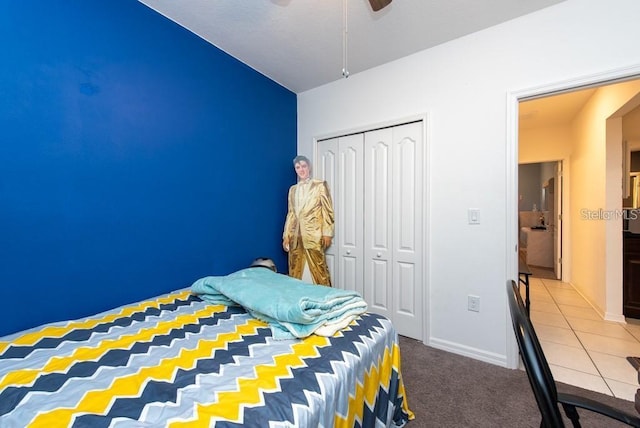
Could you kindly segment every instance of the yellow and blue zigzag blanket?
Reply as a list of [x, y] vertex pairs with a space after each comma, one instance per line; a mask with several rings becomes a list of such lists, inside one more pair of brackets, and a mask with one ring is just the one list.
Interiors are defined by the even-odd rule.
[[82, 319], [51, 324], [0, 339], [0, 426], [4, 428], [55, 427], [225, 427], [379, 427], [401, 426], [413, 416], [408, 409], [400, 369], [400, 353], [395, 330], [387, 318], [365, 313], [331, 337], [310, 336], [304, 339], [274, 340], [267, 324], [249, 315], [242, 307], [213, 305], [203, 301], [187, 289]]

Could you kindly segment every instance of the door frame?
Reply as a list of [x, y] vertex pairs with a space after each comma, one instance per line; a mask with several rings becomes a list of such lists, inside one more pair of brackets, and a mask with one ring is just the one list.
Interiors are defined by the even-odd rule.
[[[506, 96], [506, 179], [506, 211], [505, 215], [506, 239], [505, 253], [506, 267], [506, 279], [518, 281], [518, 148], [519, 140], [518, 119], [519, 103], [524, 100], [548, 96], [593, 86], [600, 86], [611, 83], [619, 83], [625, 80], [636, 79], [640, 76], [640, 64], [634, 66], [614, 69], [598, 73], [550, 83], [544, 85], [509, 91]], [[505, 312], [506, 319], [506, 362], [508, 368], [517, 368], [519, 363], [518, 348], [512, 328], [510, 313], [507, 308]], [[506, 292], [503, 304], [507, 307]]]
[[553, 212], [555, 225], [554, 254], [554, 261], [556, 278], [562, 281], [566, 274], [563, 267], [564, 257], [565, 252], [563, 248], [565, 241], [563, 238], [564, 229], [563, 225], [564, 219], [564, 212], [565, 210], [563, 205], [564, 201], [564, 160], [556, 160], [554, 179], [554, 207], [555, 211]]

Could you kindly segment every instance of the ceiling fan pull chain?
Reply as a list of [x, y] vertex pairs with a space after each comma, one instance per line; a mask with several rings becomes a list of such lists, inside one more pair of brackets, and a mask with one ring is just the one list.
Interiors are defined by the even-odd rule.
[[343, 63], [342, 74], [345, 78], [349, 78], [348, 63], [348, 4], [348, 0], [343, 0]]

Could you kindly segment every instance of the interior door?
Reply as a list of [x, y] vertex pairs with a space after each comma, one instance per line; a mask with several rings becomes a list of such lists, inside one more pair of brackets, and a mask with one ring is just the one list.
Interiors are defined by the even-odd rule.
[[393, 309], [393, 322], [397, 330], [406, 336], [418, 339], [422, 338], [423, 312], [423, 272], [422, 267], [423, 245], [423, 223], [422, 200], [423, 167], [422, 162], [424, 145], [423, 140], [422, 121], [393, 127], [392, 173], [392, 211]]
[[364, 296], [363, 273], [363, 208], [363, 189], [364, 135], [360, 133], [339, 138], [338, 149], [339, 156], [338, 167], [339, 191], [338, 200], [339, 208], [336, 212], [336, 227], [339, 231], [337, 240], [338, 248], [338, 282], [341, 288], [357, 291]]
[[[339, 209], [339, 205], [337, 192], [339, 192], [338, 183], [338, 138], [317, 141], [317, 150], [316, 165], [313, 171], [315, 177], [326, 181], [328, 185], [334, 207], [334, 214]], [[340, 287], [336, 282], [337, 279], [336, 274], [337, 247], [336, 242], [339, 237], [338, 225], [337, 224], [334, 233], [334, 238], [331, 245], [325, 252], [325, 257], [329, 270], [333, 286]]]
[[423, 131], [422, 121], [365, 133], [365, 223], [364, 273], [365, 295], [370, 311], [389, 317], [400, 334], [417, 339], [422, 339], [423, 311], [423, 278], [422, 267], [423, 245], [422, 211]]
[[392, 204], [391, 189], [393, 132], [391, 128], [387, 128], [365, 133], [365, 197], [364, 195], [366, 217], [364, 221], [365, 232], [364, 267], [365, 299], [369, 306], [369, 311], [385, 316], [393, 321], [392, 252]]
[[364, 133], [318, 141], [317, 148], [320, 167], [317, 172], [316, 177], [327, 181], [334, 207], [335, 223], [334, 238], [332, 244], [325, 252], [333, 286], [337, 288], [352, 290], [364, 295], [363, 278], [363, 179], [363, 153]]

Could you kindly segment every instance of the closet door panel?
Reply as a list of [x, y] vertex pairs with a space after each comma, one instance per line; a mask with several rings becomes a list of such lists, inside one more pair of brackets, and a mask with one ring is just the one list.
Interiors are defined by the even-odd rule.
[[340, 185], [341, 192], [339, 202], [340, 206], [339, 215], [339, 222], [341, 225], [341, 231], [340, 244], [343, 246], [353, 248], [357, 246], [359, 237], [358, 228], [358, 224], [360, 220], [357, 216], [363, 212], [359, 208], [357, 198], [361, 198], [361, 186], [362, 178], [357, 176], [361, 173], [361, 168], [358, 168], [359, 161], [358, 156], [361, 155], [356, 147], [350, 145], [340, 149]]
[[365, 216], [364, 220], [365, 234], [365, 248], [364, 252], [365, 264], [364, 278], [365, 288], [364, 298], [368, 301], [370, 311], [392, 319], [392, 268], [391, 178], [392, 144], [392, 130], [388, 128], [365, 133]]
[[339, 156], [338, 185], [340, 189], [338, 203], [339, 207], [336, 211], [336, 227], [339, 231], [337, 243], [339, 264], [337, 281], [342, 289], [355, 290], [363, 295], [363, 231], [362, 227], [363, 209], [363, 168], [364, 156], [363, 152], [364, 142], [363, 133], [339, 138], [338, 150]]
[[[317, 142], [317, 158], [316, 165], [312, 168], [312, 172], [318, 178], [327, 182], [334, 206], [334, 216], [337, 209], [336, 204], [339, 189], [338, 184], [338, 158], [339, 160], [338, 146], [339, 138], [323, 140]], [[338, 229], [335, 229], [334, 238], [331, 246], [326, 250], [325, 255], [333, 286], [337, 286], [336, 281], [338, 277], [337, 264], [337, 251]]]
[[422, 257], [423, 253], [422, 232], [422, 153], [423, 149], [422, 126], [419, 122], [393, 127], [392, 193], [393, 255], [393, 321], [399, 331], [404, 335], [415, 338], [422, 338]]
[[415, 160], [416, 142], [403, 137], [396, 145], [394, 176], [395, 185], [394, 190], [394, 202], [396, 208], [393, 213], [395, 221], [394, 228], [395, 247], [397, 251], [407, 251], [415, 255], [416, 245], [415, 225], [416, 221], [416, 171]]
[[388, 208], [390, 199], [389, 183], [390, 146], [383, 141], [379, 141], [371, 146], [368, 153], [371, 157], [370, 173], [367, 182], [372, 190], [367, 195], [369, 199], [370, 205], [367, 210], [371, 229], [372, 240], [371, 244], [373, 248], [380, 250], [388, 251], [390, 246], [390, 235], [389, 212]]
[[400, 289], [397, 295], [399, 299], [396, 306], [396, 312], [411, 316], [416, 313], [416, 305], [421, 303], [416, 301], [415, 291], [416, 287], [416, 278], [415, 265], [412, 263], [403, 263], [401, 262], [396, 264], [396, 277], [394, 278], [394, 282]]
[[390, 272], [389, 263], [385, 260], [374, 259], [369, 261], [370, 265], [370, 271], [371, 275], [370, 280], [371, 289], [369, 298], [365, 299], [370, 306], [369, 311], [383, 315], [390, 314], [391, 307], [390, 296], [388, 292], [388, 280]]

